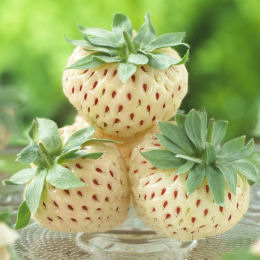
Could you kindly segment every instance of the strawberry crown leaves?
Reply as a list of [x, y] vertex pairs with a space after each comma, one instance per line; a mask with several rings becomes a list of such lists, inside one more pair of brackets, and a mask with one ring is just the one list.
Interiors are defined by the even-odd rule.
[[245, 145], [245, 135], [228, 141], [222, 144], [228, 125], [228, 121], [210, 119], [208, 121], [206, 111], [196, 111], [193, 109], [186, 114], [179, 113], [174, 117], [178, 125], [174, 125], [168, 122], [158, 122], [161, 133], [156, 135], [160, 142], [167, 150], [153, 150], [141, 153], [152, 165], [158, 168], [168, 170], [175, 169], [174, 174], [184, 174], [188, 172], [187, 185], [187, 193], [191, 195], [201, 184], [206, 177], [212, 195], [217, 204], [224, 206], [225, 182], [233, 194], [235, 194], [237, 185], [237, 174], [241, 174], [245, 176], [248, 181], [256, 182], [260, 182], [260, 177], [254, 164], [249, 161], [248, 156], [252, 154], [254, 150], [254, 143], [253, 138]]
[[[120, 79], [123, 83], [134, 74], [138, 65], [143, 65], [147, 64], [154, 68], [164, 70], [174, 65], [183, 64], [188, 60], [189, 52], [189, 45], [183, 42], [185, 36], [185, 32], [169, 33], [156, 37], [156, 32], [151, 22], [149, 11], [145, 16], [145, 21], [138, 33], [134, 36], [131, 22], [127, 16], [120, 13], [116, 13], [113, 18], [112, 31], [104, 30], [106, 29], [84, 27], [80, 25], [78, 27], [79, 31], [83, 34], [83, 40], [72, 40], [66, 37], [67, 41], [76, 46], [80, 46], [86, 50], [91, 52], [91, 54], [85, 56], [68, 67], [67, 69], [88, 69], [97, 67], [105, 63], [119, 63], [118, 72]], [[181, 46], [186, 46], [187, 50], [183, 57], [179, 59], [175, 58], [160, 52], [161, 48]]]
[[85, 183], [80, 180], [72, 171], [63, 166], [63, 161], [72, 160], [83, 158], [97, 159], [102, 156], [103, 152], [88, 153], [82, 148], [87, 144], [91, 142], [117, 142], [107, 139], [102, 139], [92, 138], [95, 131], [93, 126], [81, 129], [71, 135], [67, 141], [63, 144], [56, 123], [48, 119], [42, 118], [38, 118], [34, 120], [28, 133], [30, 140], [30, 144], [21, 151], [17, 156], [17, 161], [26, 164], [33, 164], [37, 167], [24, 169], [11, 176], [11, 178], [4, 181], [4, 184], [15, 185], [28, 183], [25, 192], [25, 199], [18, 209], [18, 216], [16, 224], [16, 230], [25, 227], [29, 222], [31, 215], [35, 214], [38, 208], [45, 182], [46, 182], [60, 189], [67, 189], [85, 186]]

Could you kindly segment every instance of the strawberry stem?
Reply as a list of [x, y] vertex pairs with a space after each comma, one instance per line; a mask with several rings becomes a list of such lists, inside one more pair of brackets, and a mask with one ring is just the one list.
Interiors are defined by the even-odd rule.
[[47, 151], [43, 144], [40, 142], [39, 143], [39, 147], [42, 157], [43, 155], [44, 160], [46, 163], [49, 169], [50, 168], [52, 167], [52, 163], [50, 159]]
[[123, 31], [123, 35], [126, 43], [127, 49], [128, 49], [130, 53], [135, 53], [135, 49], [130, 37], [128, 33], [126, 32], [128, 31]]

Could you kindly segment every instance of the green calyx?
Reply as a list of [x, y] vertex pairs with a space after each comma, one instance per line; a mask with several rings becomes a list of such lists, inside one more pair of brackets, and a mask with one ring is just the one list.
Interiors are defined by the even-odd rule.
[[35, 214], [38, 208], [44, 186], [46, 182], [60, 189], [68, 189], [85, 186], [85, 183], [80, 180], [72, 171], [64, 167], [63, 163], [69, 160], [73, 160], [83, 158], [97, 159], [101, 157], [103, 153], [102, 152], [92, 153], [88, 153], [82, 148], [87, 144], [91, 142], [117, 142], [107, 139], [102, 139], [92, 138], [95, 131], [93, 126], [81, 129], [71, 135], [69, 139], [63, 144], [56, 123], [48, 119], [38, 118], [33, 122], [29, 131], [30, 144], [21, 151], [17, 156], [17, 161], [26, 164], [34, 164], [36, 168], [30, 168], [24, 169], [11, 176], [11, 178], [4, 181], [4, 184], [11, 185], [28, 184], [25, 191], [25, 199], [18, 209], [18, 216], [16, 224], [16, 230], [25, 227], [29, 222], [31, 215]]
[[[118, 72], [120, 79], [123, 83], [135, 73], [138, 65], [143, 65], [148, 64], [154, 68], [164, 70], [174, 65], [183, 64], [188, 60], [189, 50], [189, 45], [183, 42], [185, 35], [183, 32], [173, 33], [169, 33], [156, 37], [156, 32], [151, 22], [149, 12], [145, 16], [145, 21], [138, 33], [134, 36], [131, 22], [127, 16], [120, 13], [116, 13], [113, 18], [112, 31], [104, 30], [106, 29], [84, 27], [80, 25], [78, 27], [79, 31], [83, 34], [83, 40], [73, 40], [66, 38], [68, 42], [76, 46], [80, 46], [86, 50], [91, 52], [91, 54], [84, 56], [66, 69], [88, 69], [97, 67], [105, 63], [119, 63]], [[179, 59], [174, 58], [166, 54], [160, 52], [160, 48], [175, 47], [181, 45], [185, 46], [187, 50], [184, 56]]]
[[142, 155], [154, 166], [160, 169], [170, 170], [175, 168], [174, 173], [178, 175], [188, 173], [187, 184], [187, 193], [191, 194], [199, 187], [205, 178], [209, 185], [210, 191], [216, 203], [224, 207], [225, 182], [233, 194], [236, 194], [237, 180], [237, 173], [241, 174], [245, 176], [249, 182], [260, 182], [260, 177], [254, 164], [247, 159], [254, 152], [254, 143], [253, 138], [245, 145], [245, 136], [235, 138], [222, 144], [224, 138], [227, 130], [228, 122], [220, 120], [216, 121], [213, 119], [208, 120], [206, 111], [198, 111], [192, 110], [186, 114], [179, 113], [175, 117], [177, 125], [167, 122], [158, 122], [161, 133], [156, 135], [160, 142], [166, 149], [164, 150], [154, 150], [146, 152], [142, 152]]

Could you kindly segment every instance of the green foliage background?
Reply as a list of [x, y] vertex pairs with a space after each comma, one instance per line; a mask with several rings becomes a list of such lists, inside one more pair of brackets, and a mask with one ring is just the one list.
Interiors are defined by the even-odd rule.
[[254, 0], [164, 0], [126, 0], [122, 1], [114, 0], [76, 0], [72, 1], [60, 0], [0, 0], [0, 70], [1, 88], [12, 84], [27, 97], [27, 104], [18, 112], [25, 127], [36, 116], [50, 117], [62, 125], [71, 121], [75, 111], [63, 95], [61, 84], [62, 73], [67, 60], [73, 49], [63, 38], [63, 32], [71, 38], [78, 39], [80, 35], [76, 29], [76, 23], [94, 27], [110, 28], [112, 17], [115, 12], [122, 12], [128, 15], [137, 30], [142, 23], [145, 12], [150, 10], [153, 23], [159, 34], [176, 31], [187, 31], [187, 42], [191, 44], [191, 51], [190, 60], [187, 65], [190, 79], [189, 92], [183, 103], [182, 108], [187, 110], [193, 107], [198, 108], [205, 107], [211, 115], [219, 119], [230, 119], [230, 135], [251, 134], [257, 122], [257, 112], [259, 108], [260, 98], [260, 0]]

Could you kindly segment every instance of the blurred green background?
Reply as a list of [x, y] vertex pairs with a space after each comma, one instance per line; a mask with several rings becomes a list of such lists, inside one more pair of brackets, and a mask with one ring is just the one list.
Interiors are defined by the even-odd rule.
[[260, 0], [181, 0], [126, 0], [122, 1], [114, 0], [76, 0], [72, 1], [60, 0], [0, 0], [0, 84], [1, 88], [13, 86], [24, 94], [28, 102], [17, 112], [25, 129], [35, 116], [52, 118], [61, 126], [72, 121], [75, 111], [63, 95], [61, 83], [62, 74], [67, 59], [74, 48], [64, 40], [63, 34], [75, 39], [80, 37], [75, 25], [79, 24], [110, 29], [113, 13], [122, 12], [128, 15], [132, 21], [134, 28], [139, 29], [146, 11], [150, 10], [153, 23], [158, 34], [177, 31], [187, 31], [187, 41], [191, 46], [190, 60], [187, 65], [189, 72], [189, 92], [183, 103], [182, 108], [187, 110], [193, 107], [198, 108], [205, 107], [210, 114], [219, 119], [226, 119], [231, 121], [230, 125], [229, 136], [235, 136], [243, 134], [260, 136], [259, 112], [260, 98]]

